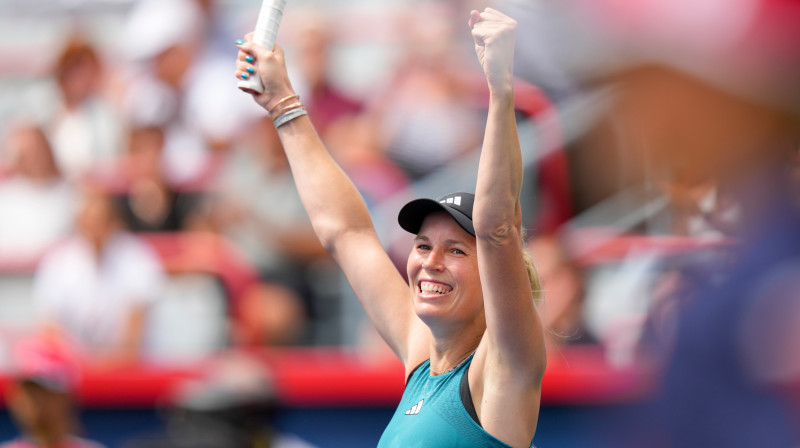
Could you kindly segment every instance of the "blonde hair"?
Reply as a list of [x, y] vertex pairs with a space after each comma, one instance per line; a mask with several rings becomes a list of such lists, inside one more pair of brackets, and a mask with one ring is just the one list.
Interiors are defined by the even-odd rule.
[[527, 232], [525, 228], [521, 226], [520, 233], [522, 244], [522, 249], [523, 257], [527, 272], [531, 289], [532, 297], [536, 306], [539, 307], [544, 298], [544, 289], [540, 278], [530, 253], [527, 249], [526, 243], [526, 236]]
[[523, 256], [531, 288], [532, 297], [536, 306], [539, 307], [544, 298], [544, 290], [537, 270], [530, 254], [523, 246]]

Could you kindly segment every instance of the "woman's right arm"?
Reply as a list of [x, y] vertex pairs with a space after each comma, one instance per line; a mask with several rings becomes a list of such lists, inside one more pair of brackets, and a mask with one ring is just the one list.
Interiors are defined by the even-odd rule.
[[[343, 271], [372, 322], [386, 341], [406, 365], [417, 360], [422, 349], [427, 353], [427, 340], [420, 339], [426, 332], [417, 330], [423, 325], [414, 312], [407, 285], [384, 250], [374, 229], [370, 215], [361, 195], [348, 177], [328, 153], [307, 116], [300, 116], [280, 126], [278, 132], [289, 162], [300, 196], [316, 234], [322, 244], [333, 256]], [[247, 40], [240, 48], [236, 74], [238, 78], [249, 67], [254, 67], [265, 88], [263, 94], [254, 97], [257, 102], [268, 111], [284, 98], [294, 95], [294, 91], [286, 73], [283, 51], [277, 45], [272, 53]], [[253, 66], [245, 59], [248, 55], [256, 59]]]

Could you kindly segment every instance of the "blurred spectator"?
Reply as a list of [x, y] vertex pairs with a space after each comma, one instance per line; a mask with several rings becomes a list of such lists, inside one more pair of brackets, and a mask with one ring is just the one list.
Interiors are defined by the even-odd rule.
[[14, 440], [0, 445], [3, 448], [102, 448], [101, 444], [79, 437], [78, 413], [73, 395], [77, 385], [79, 370], [76, 358], [69, 348], [55, 340], [33, 339], [16, 344], [14, 356], [16, 362], [13, 381], [9, 385], [7, 391], [7, 404], [20, 431], [20, 436]]
[[385, 153], [382, 147], [381, 136], [378, 129], [380, 118], [370, 113], [367, 112], [342, 118], [328, 127], [326, 144], [332, 155], [348, 175], [365, 198], [368, 206], [372, 206], [408, 187], [410, 182], [405, 172], [392, 160]]
[[128, 84], [124, 100], [124, 109], [132, 124], [137, 127], [156, 126], [165, 129], [165, 147], [163, 160], [167, 175], [173, 181], [185, 181], [201, 174], [206, 168], [210, 149], [204, 137], [194, 125], [188, 121], [185, 109], [186, 84], [204, 44], [203, 31], [207, 20], [200, 8], [193, 0], [174, 0], [166, 2], [148, 1], [136, 3], [129, 16], [124, 36], [129, 57], [140, 64], [140, 71]]
[[160, 260], [150, 247], [123, 229], [117, 212], [107, 192], [94, 184], [84, 187], [83, 203], [78, 218], [77, 233], [45, 256], [35, 275], [33, 296], [38, 316], [47, 332], [76, 342], [93, 362], [100, 364], [128, 363], [137, 359], [148, 306], [158, 298], [165, 279]]
[[704, 238], [723, 238], [732, 236], [737, 232], [736, 228], [739, 224], [741, 210], [724, 186], [707, 179], [694, 180], [690, 179], [684, 179], [679, 178], [661, 182], [660, 186], [669, 200], [667, 212], [670, 216], [669, 233]]
[[[213, 39], [219, 37], [213, 33], [219, 31], [214, 12], [214, 2], [194, 0], [143, 0], [134, 4], [126, 21], [122, 35], [124, 47], [132, 67], [122, 105], [132, 125], [137, 127], [156, 126], [164, 129], [164, 151], [162, 156], [167, 180], [182, 183], [204, 177], [210, 168], [214, 151], [227, 147], [235, 136], [261, 114], [248, 96], [232, 94], [229, 89], [232, 82], [229, 72], [230, 54], [220, 49]], [[223, 49], [228, 50], [232, 37]]]
[[108, 168], [119, 155], [121, 139], [124, 126], [120, 115], [104, 95], [103, 89], [105, 74], [101, 57], [92, 45], [79, 35], [74, 35], [66, 39], [66, 44], [57, 59], [54, 74], [60, 94], [60, 102], [56, 104], [54, 117], [48, 128], [57, 162], [63, 173], [69, 180], [75, 180], [96, 168], [103, 169]]
[[169, 398], [173, 405], [164, 412], [166, 430], [164, 434], [140, 437], [125, 444], [123, 448], [231, 448], [254, 447], [291, 448], [314, 448], [309, 443], [291, 434], [283, 433], [274, 425], [281, 409], [277, 391], [267, 368], [261, 363], [242, 353], [230, 352], [224, 356], [214, 359], [200, 378], [186, 381], [177, 386]]
[[651, 302], [638, 344], [634, 349], [638, 351], [637, 361], [643, 363], [654, 362], [658, 364], [669, 358], [675, 341], [678, 319], [685, 309], [696, 301], [700, 286], [707, 282], [721, 282], [725, 280], [723, 276], [730, 269], [733, 262], [729, 245], [721, 244], [704, 248], [697, 248], [671, 256], [665, 255], [660, 262], [653, 279], [651, 288], [652, 292]]
[[326, 16], [313, 10], [303, 12], [303, 22], [291, 42], [296, 53], [301, 78], [297, 83], [303, 102], [316, 129], [336, 160], [349, 175], [370, 205], [376, 203], [407, 186], [408, 180], [403, 170], [386, 155], [380, 131], [381, 119], [378, 114], [364, 111], [361, 103], [351, 98], [334, 85], [331, 79], [331, 47], [337, 37]]
[[[242, 137], [237, 146], [220, 154], [216, 176], [212, 183], [213, 198], [207, 202], [204, 214], [206, 228], [226, 236], [251, 261], [267, 284], [285, 286], [284, 294], [290, 292], [304, 309], [305, 319], [318, 317], [316, 298], [319, 293], [335, 294], [338, 289], [338, 278], [330, 257], [315, 236], [301, 202], [284, 153], [271, 120], [267, 116]], [[267, 304], [252, 303], [253, 309], [269, 310]], [[258, 314], [249, 317], [258, 320]]]
[[13, 262], [29, 261], [34, 259], [59, 240], [67, 236], [71, 230], [74, 218], [76, 205], [76, 195], [72, 186], [63, 179], [54, 159], [48, 140], [40, 128], [31, 124], [18, 124], [12, 128], [6, 146], [10, 153], [11, 165], [5, 176], [0, 178], [0, 247], [0, 259]]
[[196, 185], [187, 184], [183, 185], [170, 181], [163, 169], [164, 132], [161, 128], [154, 126], [133, 128], [130, 133], [127, 158], [123, 162], [122, 171], [116, 180], [124, 192], [116, 195], [117, 204], [121, 207], [123, 219], [128, 229], [135, 232], [176, 231], [185, 230], [189, 226], [203, 195]]
[[[741, 242], [727, 255], [734, 263], [700, 266], [713, 275], [681, 277], [692, 280], [686, 287], [692, 300], [677, 309], [675, 330], [669, 337], [661, 407], [674, 446], [793, 446], [800, 441], [794, 425], [800, 415], [783, 389], [800, 379], [793, 329], [787, 322], [800, 318], [796, 288], [791, 285], [798, 277], [800, 212], [797, 208], [798, 192], [786, 178], [790, 150], [800, 141], [800, 118], [775, 106], [735, 96], [715, 86], [670, 69], [645, 67], [621, 75], [628, 86], [618, 116], [652, 136], [650, 148], [656, 161], [665, 166], [680, 166], [691, 160], [691, 169], [698, 178], [713, 179], [718, 178], [732, 186], [734, 198], [741, 207], [740, 229], [732, 234]], [[665, 127], [660, 117], [669, 113], [674, 127]], [[684, 139], [679, 149], [670, 143], [671, 138]]]
[[244, 346], [283, 346], [296, 344], [305, 340], [309, 329], [307, 308], [294, 290], [277, 282], [268, 282], [262, 280], [250, 286], [240, 299], [239, 308], [239, 313], [234, 330], [234, 339], [237, 345]]
[[[453, 42], [453, 25], [459, 21], [452, 20], [449, 9], [428, 4], [419, 6], [409, 12], [415, 16], [406, 20], [400, 19], [408, 38], [408, 49], [396, 66], [400, 68], [380, 91], [371, 108], [381, 118], [380, 129], [388, 156], [402, 167], [411, 179], [418, 179], [440, 168], [457, 157], [477, 148], [480, 143], [481, 114], [473, 105], [474, 92], [467, 74], [472, 72], [468, 67], [477, 68], [477, 65], [467, 65], [459, 52], [452, 50], [457, 47]], [[417, 8], [429, 8], [423, 12]]]
[[354, 115], [361, 110], [361, 103], [350, 98], [336, 87], [330, 79], [330, 58], [331, 44], [336, 42], [336, 36], [324, 17], [312, 11], [305, 12], [301, 28], [291, 42], [297, 55], [297, 62], [301, 79], [298, 83], [300, 87], [301, 95], [304, 104], [321, 137], [325, 139], [329, 126], [341, 118]]
[[[598, 119], [615, 131], [586, 142], [593, 148], [617, 147], [626, 150], [624, 170], [687, 179], [702, 192], [691, 200], [696, 203], [710, 190], [705, 186], [725, 186], [725, 203], [730, 200], [741, 209], [732, 235], [738, 240], [724, 258], [691, 258], [693, 263], [676, 279], [672, 268], [660, 286], [680, 298], [671, 304], [674, 325], [660, 315], [657, 324], [666, 339], [659, 384], [649, 418], [667, 434], [652, 436], [651, 443], [658, 446], [703, 447], [797, 446], [800, 441], [796, 423], [800, 417], [796, 389], [800, 376], [796, 323], [800, 317], [796, 280], [800, 277], [800, 213], [797, 187], [789, 181], [790, 160], [800, 141], [800, 114], [797, 108], [800, 90], [796, 81], [800, 64], [798, 10], [794, 3], [780, 0], [756, 0], [745, 2], [664, 2], [576, 2], [553, 4], [571, 19], [562, 23], [564, 44], [559, 55], [571, 74], [591, 86], [613, 87], [613, 97]], [[616, 421], [614, 427], [622, 431], [635, 431], [627, 421]]]
[[583, 320], [584, 310], [583, 303], [584, 295], [582, 274], [577, 266], [570, 260], [557, 236], [551, 235], [542, 235], [530, 239], [526, 245], [536, 265], [543, 284], [545, 299], [541, 308], [548, 343], [554, 350], [563, 345], [597, 343], [596, 339], [588, 332]]

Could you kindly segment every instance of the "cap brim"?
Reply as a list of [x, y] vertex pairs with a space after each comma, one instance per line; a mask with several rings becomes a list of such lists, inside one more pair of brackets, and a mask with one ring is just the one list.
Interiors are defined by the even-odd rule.
[[406, 204], [400, 211], [398, 215], [398, 221], [401, 227], [408, 232], [417, 235], [424, 220], [429, 214], [439, 211], [444, 211], [451, 215], [458, 224], [462, 228], [470, 234], [475, 235], [474, 227], [471, 220], [466, 215], [455, 209], [431, 199], [416, 199]]
[[53, 393], [67, 394], [72, 391], [72, 386], [63, 380], [51, 378], [32, 376], [18, 378], [18, 381], [23, 384], [27, 383], [36, 385]]

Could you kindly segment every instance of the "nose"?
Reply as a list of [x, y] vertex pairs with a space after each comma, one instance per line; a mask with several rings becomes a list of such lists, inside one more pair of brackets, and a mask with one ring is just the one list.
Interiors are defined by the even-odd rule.
[[432, 250], [426, 255], [428, 256], [424, 259], [422, 267], [427, 271], [438, 271], [442, 270], [443, 266], [443, 256], [440, 251], [436, 250]]

